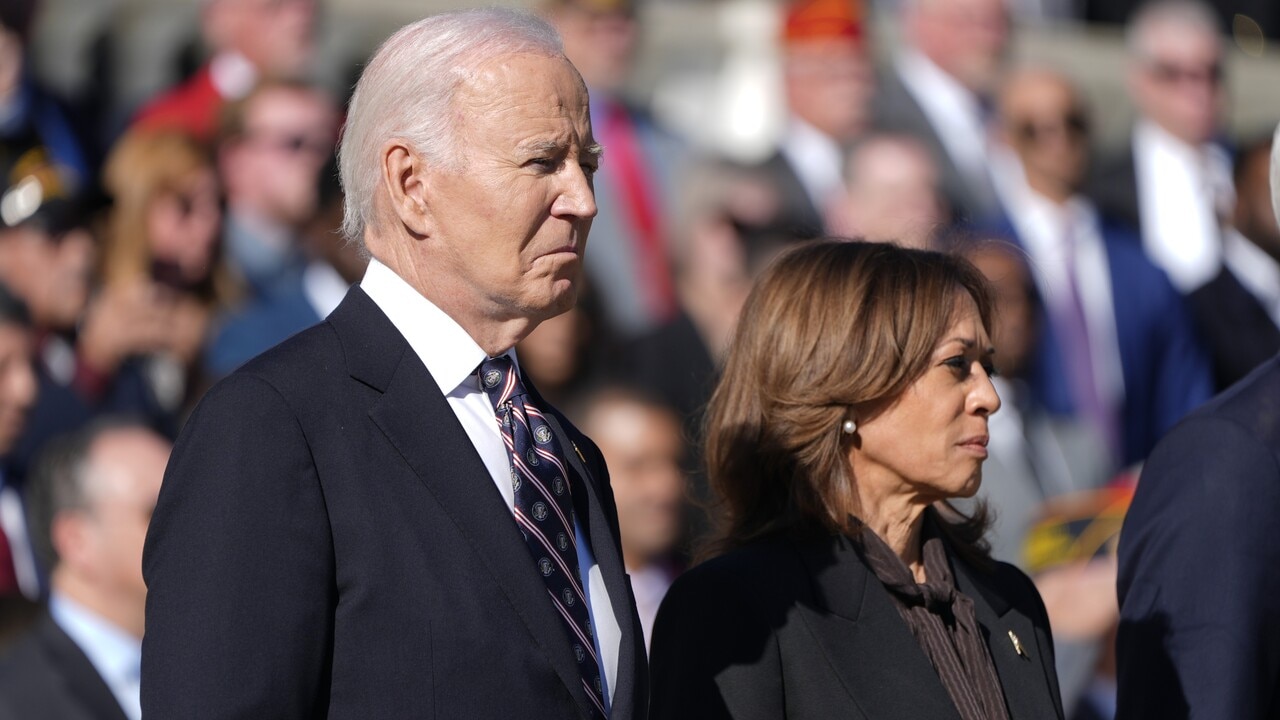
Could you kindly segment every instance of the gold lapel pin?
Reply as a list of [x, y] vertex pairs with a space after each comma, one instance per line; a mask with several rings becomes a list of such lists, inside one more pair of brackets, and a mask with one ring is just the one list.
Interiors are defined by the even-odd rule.
[[571, 441], [571, 443], [576, 453], [585, 466], [586, 462], [585, 458], [579, 447], [575, 443]]
[[1029, 658], [1028, 654], [1025, 650], [1018, 636], [1011, 630], [1008, 631], [1008, 635], [1017, 654], [1025, 658]]

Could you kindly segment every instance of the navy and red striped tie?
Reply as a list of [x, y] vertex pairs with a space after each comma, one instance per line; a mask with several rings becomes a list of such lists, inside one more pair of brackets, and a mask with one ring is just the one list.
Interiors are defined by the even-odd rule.
[[511, 479], [514, 490], [514, 516], [539, 573], [543, 578], [551, 601], [566, 629], [577, 661], [584, 689], [594, 708], [593, 717], [606, 718], [600, 662], [597, 656], [586, 598], [579, 569], [569, 471], [557, 438], [541, 412], [532, 404], [511, 360], [505, 356], [483, 360], [478, 369], [480, 385], [495, 408], [496, 417], [511, 460]]

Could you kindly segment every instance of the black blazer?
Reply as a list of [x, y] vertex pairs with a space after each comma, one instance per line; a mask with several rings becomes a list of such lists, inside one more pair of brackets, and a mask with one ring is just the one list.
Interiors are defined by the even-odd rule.
[[13, 645], [0, 660], [0, 720], [126, 720], [126, 716], [112, 692], [85, 655], [70, 637], [46, 614]]
[[[149, 718], [389, 718], [585, 718], [588, 706], [569, 641], [508, 509], [475, 449], [420, 359], [374, 302], [356, 286], [328, 319], [261, 356], [214, 387], [191, 417], [173, 452], [147, 540], [143, 569], [149, 588], [143, 658], [142, 703]], [[596, 447], [537, 396], [586, 490], [573, 495], [622, 632], [612, 718], [644, 718], [647, 700], [647, 674], [642, 637], [621, 555], [615, 508], [604, 463]]]
[[[653, 717], [657, 720], [858, 718], [868, 720], [941, 720], [960, 717], [941, 681], [884, 588], [845, 537], [837, 536], [804, 541], [777, 539], [758, 543], [700, 565], [677, 580], [660, 609], [652, 639]], [[1041, 600], [1030, 580], [1010, 565], [999, 563], [991, 574], [980, 572], [951, 555], [958, 589], [973, 599], [978, 623], [984, 630], [1012, 720], [1062, 718], [1049, 625]], [[1018, 636], [1027, 656], [1017, 654], [1008, 632]]]
[[1280, 544], [1276, 540], [1276, 519], [1280, 514], [1280, 356], [1274, 357], [1236, 385], [1187, 417], [1159, 442], [1148, 459], [1120, 535], [1118, 589], [1121, 615], [1117, 643], [1119, 720], [1209, 718], [1239, 720], [1280, 719]]

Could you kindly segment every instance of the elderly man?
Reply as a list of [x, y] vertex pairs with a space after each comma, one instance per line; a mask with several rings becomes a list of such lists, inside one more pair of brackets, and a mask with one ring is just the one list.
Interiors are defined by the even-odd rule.
[[[1280, 510], [1280, 356], [1276, 356], [1193, 414], [1161, 441], [1148, 460], [1121, 534], [1118, 590], [1122, 614], [1118, 642], [1118, 719], [1231, 718], [1241, 720], [1280, 718], [1280, 575], [1280, 545], [1275, 542], [1273, 527]], [[1274, 144], [1271, 162], [1274, 210], [1280, 210], [1280, 144]]]
[[1128, 149], [1101, 165], [1092, 192], [1102, 210], [1124, 220], [1140, 231], [1143, 249], [1168, 275], [1179, 291], [1187, 295], [1215, 277], [1222, 266], [1221, 234], [1233, 206], [1231, 157], [1219, 142], [1226, 102], [1225, 61], [1219, 20], [1211, 8], [1198, 0], [1155, 0], [1145, 3], [1130, 22], [1127, 32], [1129, 56], [1128, 86], [1139, 112]]
[[585, 241], [596, 209], [591, 182], [601, 150], [592, 137], [586, 88], [545, 22], [507, 9], [436, 15], [401, 29], [371, 58], [351, 102], [339, 159], [346, 200], [344, 232], [373, 256], [366, 275], [327, 320], [252, 361], [210, 391], [178, 441], [148, 538], [143, 570], [149, 586], [141, 700], [146, 716], [160, 718], [644, 718], [647, 695], [643, 640], [623, 565], [614, 503], [601, 453], [523, 379], [510, 349], [542, 321], [570, 308], [578, 294]]
[[142, 426], [106, 419], [50, 446], [33, 473], [28, 494], [32, 533], [43, 560], [51, 572], [52, 588], [47, 615], [0, 660], [0, 719], [49, 718], [120, 720], [139, 720], [139, 661], [146, 591], [141, 572], [143, 544], [170, 451], [170, 443]]

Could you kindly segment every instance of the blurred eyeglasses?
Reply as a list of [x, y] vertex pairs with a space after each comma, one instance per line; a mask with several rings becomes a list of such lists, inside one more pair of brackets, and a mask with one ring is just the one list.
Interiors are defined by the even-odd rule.
[[270, 150], [290, 155], [309, 155], [315, 158], [326, 158], [334, 152], [334, 146], [332, 142], [303, 134], [286, 133], [250, 132], [245, 134], [244, 138], [247, 143]]
[[1165, 85], [1208, 85], [1215, 88], [1222, 83], [1224, 71], [1220, 63], [1215, 62], [1197, 66], [1187, 66], [1172, 62], [1153, 60], [1148, 63], [1148, 70], [1156, 81]]
[[1070, 140], [1079, 141], [1086, 139], [1090, 133], [1090, 124], [1086, 115], [1078, 109], [1065, 113], [1055, 121], [1049, 122], [1030, 120], [1024, 120], [1014, 123], [1014, 131], [1022, 142], [1028, 144], [1039, 144], [1060, 133], [1064, 135]]

